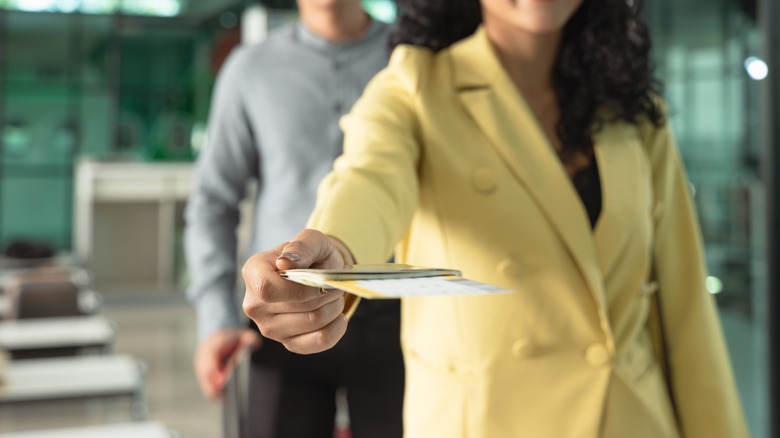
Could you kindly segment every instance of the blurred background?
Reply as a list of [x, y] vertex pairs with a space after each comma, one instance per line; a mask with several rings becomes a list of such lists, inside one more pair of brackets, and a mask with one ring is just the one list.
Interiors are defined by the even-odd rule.
[[[205, 127], [215, 75], [233, 46], [261, 40], [268, 31], [297, 17], [293, 0], [243, 1], [221, 0], [0, 0], [0, 246], [5, 252], [0, 269], [4, 292], [0, 294], [0, 313], [6, 320], [54, 318], [50, 323], [36, 326], [31, 346], [14, 345], [24, 336], [0, 325], [0, 348], [11, 351], [11, 364], [57, 351], [78, 352], [76, 358], [109, 357], [119, 361], [81, 364], [96, 381], [106, 368], [125, 376], [124, 386], [106, 380], [101, 388], [64, 396], [25, 395], [0, 401], [0, 433], [145, 420], [151, 429], [173, 431], [184, 437], [217, 437], [223, 429], [219, 406], [202, 400], [190, 367], [196, 340], [194, 315], [183, 297], [187, 279], [182, 250], [183, 209], [190, 187], [192, 164], [207, 135]], [[654, 56], [700, 215], [710, 273], [707, 285], [718, 301], [745, 411], [754, 437], [769, 437], [769, 283], [767, 182], [773, 174], [766, 164], [774, 102], [766, 91], [768, 81], [780, 85], [776, 71], [770, 71], [770, 27], [769, 7], [756, 0], [647, 0], [643, 8], [654, 39]], [[25, 310], [22, 297], [31, 289], [39, 294], [38, 303], [53, 299], [21, 279], [30, 268], [17, 259], [30, 254], [52, 254], [48, 283], [64, 278], [75, 286], [76, 313], [88, 316], [80, 329], [90, 339], [50, 341], [66, 331], [46, 309]], [[397, 12], [391, 0], [365, 0], [366, 9], [378, 19], [392, 23]], [[22, 370], [27, 379], [53, 375], [49, 368]]]

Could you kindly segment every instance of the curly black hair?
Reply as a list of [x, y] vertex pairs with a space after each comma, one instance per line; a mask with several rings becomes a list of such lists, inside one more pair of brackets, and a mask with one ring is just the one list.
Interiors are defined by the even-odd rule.
[[[620, 120], [635, 124], [644, 118], [659, 127], [665, 123], [663, 110], [653, 97], [660, 94], [660, 82], [653, 76], [654, 67], [650, 59], [651, 43], [647, 27], [640, 17], [638, 0], [585, 0], [563, 29], [562, 40], [552, 74], [552, 81], [561, 116], [555, 129], [564, 148], [563, 157], [576, 150], [592, 154], [594, 134], [598, 132], [605, 122]], [[439, 51], [474, 33], [483, 18], [479, 0], [399, 0], [399, 19], [389, 41], [391, 48], [401, 44], [410, 44]]]

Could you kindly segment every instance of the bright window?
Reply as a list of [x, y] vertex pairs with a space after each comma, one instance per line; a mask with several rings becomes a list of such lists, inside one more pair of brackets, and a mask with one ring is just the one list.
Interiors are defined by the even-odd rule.
[[395, 21], [397, 14], [396, 4], [391, 0], [364, 0], [363, 3], [364, 7], [369, 14], [374, 18], [381, 21], [390, 23]]
[[0, 0], [0, 7], [10, 9], [35, 12], [61, 12], [65, 13], [78, 11], [90, 14], [106, 14], [120, 11], [128, 14], [160, 16], [176, 16], [181, 10], [183, 0]]

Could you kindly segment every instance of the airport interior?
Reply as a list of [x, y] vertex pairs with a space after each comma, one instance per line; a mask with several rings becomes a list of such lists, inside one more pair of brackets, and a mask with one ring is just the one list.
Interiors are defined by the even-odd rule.
[[[196, 161], [211, 137], [208, 127], [216, 80], [229, 55], [239, 47], [262, 43], [268, 36], [300, 19], [295, 0], [0, 0], [0, 251], [0, 438], [81, 437], [186, 438], [247, 437], [242, 422], [259, 413], [241, 411], [246, 393], [246, 354], [237, 363], [218, 401], [202, 394], [193, 365], [199, 338], [196, 312], [186, 293], [191, 281], [186, 252], [187, 204], [196, 181]], [[651, 57], [684, 165], [704, 244], [707, 271], [706, 288], [716, 301], [746, 423], [754, 438], [780, 437], [775, 399], [778, 376], [772, 341], [778, 283], [776, 197], [780, 143], [780, 6], [773, 0], [644, 0], [640, 9], [652, 38]], [[239, 208], [237, 281], [250, 237], [255, 187], [249, 186]], [[375, 20], [395, 25], [400, 12], [395, 0], [363, 0], [362, 7]], [[333, 438], [353, 437], [344, 395], [337, 392]], [[245, 288], [236, 286], [236, 302], [239, 307]]]

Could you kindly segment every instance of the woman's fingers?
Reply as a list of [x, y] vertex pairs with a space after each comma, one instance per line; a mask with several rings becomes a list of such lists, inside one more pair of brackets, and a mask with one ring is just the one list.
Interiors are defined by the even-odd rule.
[[330, 238], [321, 232], [314, 230], [307, 229], [300, 232], [290, 241], [285, 244], [281, 249], [276, 265], [279, 270], [302, 268], [342, 268], [345, 263], [342, 256]]
[[332, 289], [324, 291], [320, 289], [316, 289], [319, 293], [318, 297], [312, 300], [300, 302], [295, 301], [270, 303], [266, 305], [266, 311], [271, 314], [304, 313], [314, 311], [326, 304], [330, 303], [344, 297], [344, 291]]
[[319, 297], [321, 293], [319, 288], [312, 287], [288, 281], [279, 276], [276, 266], [276, 261], [278, 257], [278, 253], [271, 251], [256, 254], [249, 258], [242, 269], [242, 273], [247, 290], [247, 294], [251, 304], [261, 305], [280, 302], [303, 302], [313, 300]]
[[326, 327], [341, 316], [344, 309], [344, 297], [341, 295], [336, 299], [310, 311], [289, 313], [271, 313], [264, 320], [259, 328], [264, 335], [272, 339], [284, 342], [288, 339], [307, 333], [316, 332]]
[[242, 271], [246, 287], [243, 305], [244, 311], [256, 324], [265, 337], [281, 342], [290, 350], [302, 354], [319, 352], [332, 347], [346, 332], [347, 321], [343, 314], [345, 302], [343, 291], [325, 291], [319, 288], [307, 286], [285, 280], [279, 274], [278, 270], [301, 268], [340, 268], [344, 266], [344, 258], [332, 239], [315, 230], [304, 230], [291, 241], [265, 252], [256, 254], [247, 260]]
[[346, 331], [347, 327], [347, 318], [339, 312], [339, 316], [328, 325], [319, 330], [290, 337], [281, 341], [284, 346], [289, 350], [301, 354], [312, 354], [324, 351], [331, 348], [342, 338]]

